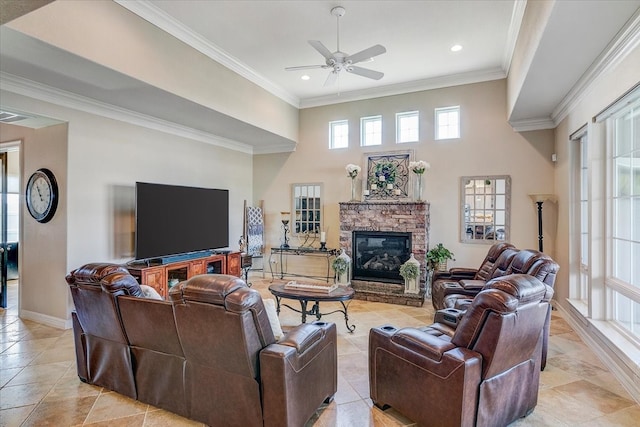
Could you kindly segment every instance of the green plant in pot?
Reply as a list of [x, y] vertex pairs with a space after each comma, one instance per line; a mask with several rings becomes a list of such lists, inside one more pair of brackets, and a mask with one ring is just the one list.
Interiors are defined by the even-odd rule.
[[426, 256], [426, 260], [428, 268], [432, 270], [446, 270], [447, 259], [454, 260], [455, 262], [454, 254], [441, 243], [438, 243], [435, 247], [427, 252]]

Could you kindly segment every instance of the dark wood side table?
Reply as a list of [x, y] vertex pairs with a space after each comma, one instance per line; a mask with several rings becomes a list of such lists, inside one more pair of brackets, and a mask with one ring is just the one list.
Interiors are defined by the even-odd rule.
[[[281, 305], [302, 314], [302, 323], [306, 323], [306, 319], [307, 315], [315, 316], [318, 321], [323, 315], [327, 315], [338, 312], [343, 313], [347, 329], [351, 334], [355, 329], [355, 325], [349, 325], [348, 310], [348, 305], [354, 296], [354, 292], [353, 288], [340, 286], [330, 293], [311, 292], [298, 289], [285, 289], [285, 284], [273, 284], [269, 286], [269, 291], [275, 296], [277, 304], [277, 313], [280, 314], [281, 300], [286, 299], [299, 300], [301, 309], [299, 310], [286, 304]], [[326, 313], [321, 313], [319, 307], [319, 302], [340, 302], [343, 308]], [[308, 309], [308, 302], [313, 302], [311, 309]]]

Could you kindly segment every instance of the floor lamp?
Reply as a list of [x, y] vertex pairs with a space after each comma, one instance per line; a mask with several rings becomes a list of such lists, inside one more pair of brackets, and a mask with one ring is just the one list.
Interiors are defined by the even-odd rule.
[[537, 193], [533, 194], [528, 195], [537, 206], [538, 230], [539, 251], [543, 253], [543, 226], [542, 215], [543, 203], [548, 200], [555, 203], [557, 199], [554, 194], [546, 194]]

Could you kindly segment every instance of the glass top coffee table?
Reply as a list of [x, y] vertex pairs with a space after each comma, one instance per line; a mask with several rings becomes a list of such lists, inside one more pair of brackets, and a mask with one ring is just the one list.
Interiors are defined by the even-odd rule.
[[[281, 300], [286, 299], [298, 300], [300, 303], [300, 310], [292, 307], [286, 304], [281, 305], [302, 314], [302, 323], [306, 323], [306, 319], [307, 315], [315, 316], [318, 321], [323, 315], [327, 315], [338, 312], [343, 313], [347, 329], [351, 334], [355, 329], [355, 325], [349, 325], [348, 310], [348, 306], [354, 295], [354, 288], [341, 286], [329, 293], [315, 292], [298, 289], [289, 289], [285, 288], [285, 284], [273, 284], [269, 286], [269, 291], [275, 296], [277, 304], [277, 313], [280, 314]], [[338, 309], [327, 313], [321, 313], [319, 306], [320, 302], [339, 302], [342, 306], [342, 310]], [[311, 309], [308, 309], [308, 302], [313, 302]]]

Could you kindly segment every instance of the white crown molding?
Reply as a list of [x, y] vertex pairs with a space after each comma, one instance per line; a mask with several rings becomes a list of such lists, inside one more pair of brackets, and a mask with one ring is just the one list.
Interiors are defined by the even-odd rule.
[[266, 154], [272, 154], [292, 152], [296, 151], [296, 144], [280, 144], [278, 145], [272, 144], [267, 146], [261, 147], [253, 147], [253, 155]]
[[549, 129], [553, 129], [557, 126], [553, 120], [549, 117], [544, 118], [525, 119], [514, 121], [509, 121], [509, 123], [516, 132], [521, 132], [539, 130]]
[[217, 62], [298, 109], [300, 103], [300, 99], [280, 86], [275, 84], [220, 48], [155, 6], [148, 0], [129, 1], [125, 0], [113, 0], [118, 4], [164, 31], [168, 33]]
[[503, 71], [508, 75], [517, 40], [527, 4], [527, 0], [515, 0], [511, 18], [511, 19], [508, 31], [502, 66]]
[[438, 77], [384, 86], [368, 89], [347, 92], [343, 92], [338, 95], [334, 94], [301, 100], [300, 108], [308, 108], [334, 104], [409, 93], [442, 88], [482, 82], [503, 79], [507, 76], [500, 67], [491, 69]]
[[638, 9], [628, 22], [628, 23], [617, 35], [598, 58], [593, 63], [558, 105], [554, 109], [551, 116], [556, 126], [576, 107], [590, 88], [598, 79], [625, 59], [640, 43], [640, 9]]
[[253, 147], [247, 144], [232, 140], [167, 121], [115, 106], [71, 93], [0, 71], [0, 89], [65, 107], [78, 110], [143, 127], [182, 137], [244, 153], [253, 154]]

